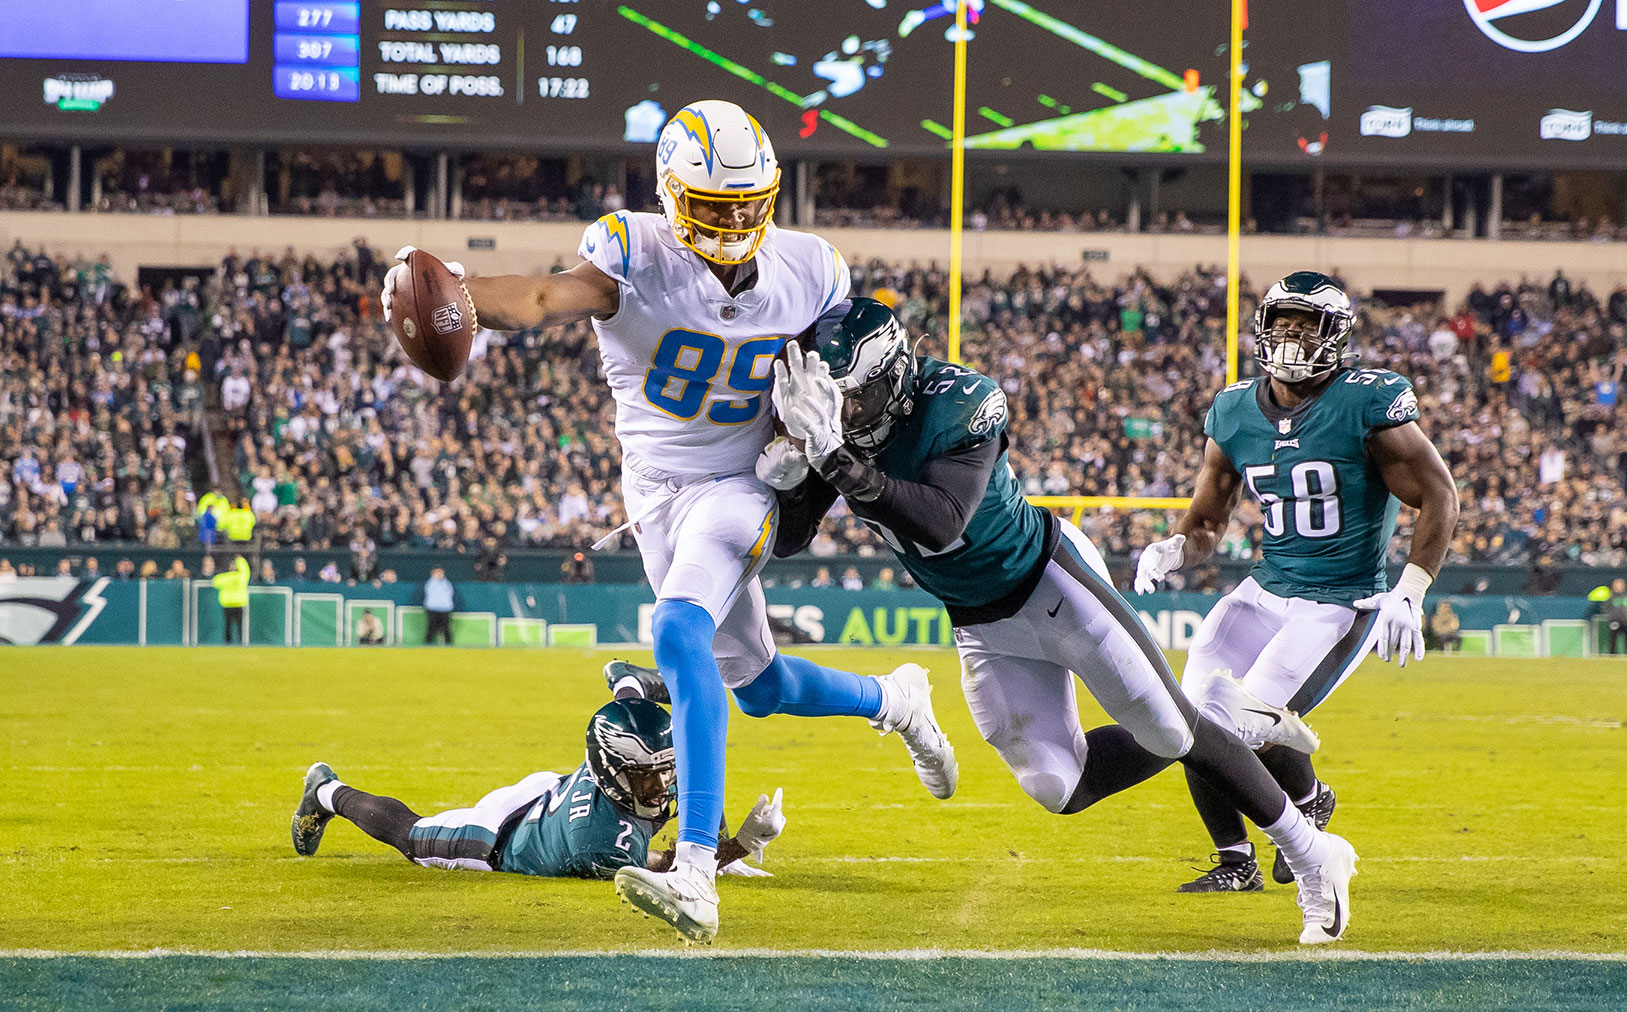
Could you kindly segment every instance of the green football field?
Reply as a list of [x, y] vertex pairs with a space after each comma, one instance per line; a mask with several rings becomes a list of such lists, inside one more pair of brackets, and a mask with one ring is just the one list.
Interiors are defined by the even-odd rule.
[[[1184, 897], [1172, 892], [1210, 852], [1177, 770], [1073, 817], [1053, 817], [1028, 800], [970, 724], [952, 651], [812, 650], [820, 662], [877, 673], [907, 657], [934, 669], [937, 713], [959, 751], [962, 784], [954, 800], [937, 803], [916, 782], [901, 744], [856, 719], [730, 718], [729, 809], [734, 822], [759, 793], [783, 786], [789, 828], [766, 852], [771, 879], [723, 880], [722, 931], [708, 958], [686, 958], [672, 931], [619, 905], [609, 884], [423, 870], [336, 820], [315, 859], [294, 857], [287, 827], [306, 765], [323, 758], [350, 784], [400, 797], [422, 814], [463, 805], [538, 768], [567, 772], [580, 762], [586, 718], [607, 696], [599, 668], [613, 651], [13, 648], [0, 692], [6, 784], [0, 799], [0, 1008], [317, 1007], [743, 1007], [742, 993], [789, 995], [788, 1007], [972, 1007], [1297, 1008], [1314, 980], [1318, 1007], [1619, 1008], [1627, 978], [1627, 730], [1627, 663], [1431, 658], [1404, 671], [1371, 660], [1310, 719], [1325, 741], [1318, 772], [1340, 792], [1334, 825], [1362, 854], [1346, 941], [1303, 962], [1292, 887], [1248, 895]], [[1086, 726], [1102, 718], [1086, 701]]]

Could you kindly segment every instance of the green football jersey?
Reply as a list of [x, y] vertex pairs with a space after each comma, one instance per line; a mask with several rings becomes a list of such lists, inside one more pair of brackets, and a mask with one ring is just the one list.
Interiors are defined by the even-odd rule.
[[[867, 518], [864, 522], [883, 537], [920, 586], [953, 609], [975, 608], [1001, 600], [1032, 574], [1046, 550], [1047, 530], [1045, 514], [1024, 500], [1010, 466], [1007, 452], [1002, 451], [984, 496], [961, 537], [941, 552], [930, 552]], [[920, 356], [912, 412], [899, 421], [875, 461], [881, 472], [898, 480], [919, 481], [927, 461], [1003, 437], [1008, 419], [1005, 395], [993, 380], [966, 368]]]
[[620, 866], [645, 866], [650, 839], [661, 829], [660, 824], [630, 815], [617, 808], [599, 788], [585, 763], [545, 799], [535, 804], [509, 838], [500, 859], [502, 871], [553, 877], [571, 876], [584, 878], [609, 879]]
[[1260, 559], [1250, 574], [1269, 593], [1345, 605], [1387, 589], [1385, 557], [1400, 505], [1387, 489], [1367, 447], [1373, 433], [1419, 419], [1416, 398], [1408, 380], [1393, 372], [1374, 369], [1344, 369], [1335, 374], [1319, 394], [1287, 412], [1273, 402], [1266, 378], [1233, 383], [1218, 395], [1205, 422], [1205, 432], [1223, 451], [1264, 514], [1265, 537]]

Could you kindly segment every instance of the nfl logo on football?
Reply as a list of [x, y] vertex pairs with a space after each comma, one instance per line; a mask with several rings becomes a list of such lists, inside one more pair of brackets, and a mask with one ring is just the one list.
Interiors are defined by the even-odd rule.
[[461, 314], [456, 303], [443, 305], [435, 310], [432, 317], [432, 323], [437, 333], [446, 334], [458, 330], [462, 325]]

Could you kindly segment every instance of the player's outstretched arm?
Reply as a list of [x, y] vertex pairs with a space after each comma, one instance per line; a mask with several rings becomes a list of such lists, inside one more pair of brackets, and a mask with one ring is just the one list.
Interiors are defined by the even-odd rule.
[[1394, 588], [1352, 603], [1357, 610], [1377, 610], [1377, 651], [1381, 661], [1393, 658], [1404, 668], [1409, 658], [1421, 660], [1425, 653], [1421, 604], [1444, 559], [1460, 511], [1454, 482], [1442, 459], [1416, 422], [1410, 421], [1372, 434], [1368, 449], [1388, 490], [1404, 503], [1418, 510], [1408, 562]]
[[553, 327], [597, 316], [611, 316], [619, 309], [620, 295], [618, 282], [585, 260], [569, 270], [541, 277], [510, 275], [466, 279], [466, 287], [475, 306], [481, 324], [495, 330], [514, 330]]
[[1459, 515], [1459, 501], [1454, 480], [1434, 445], [1415, 421], [1375, 432], [1370, 441], [1369, 450], [1387, 488], [1401, 502], [1419, 511], [1414, 528], [1407, 562], [1426, 571], [1431, 579], [1437, 575], [1444, 561]]
[[1202, 561], [1210, 556], [1224, 536], [1241, 492], [1241, 477], [1226, 454], [1212, 438], [1206, 441], [1203, 459], [1195, 485], [1191, 505], [1175, 526], [1174, 533], [1185, 536], [1182, 565], [1191, 565]]

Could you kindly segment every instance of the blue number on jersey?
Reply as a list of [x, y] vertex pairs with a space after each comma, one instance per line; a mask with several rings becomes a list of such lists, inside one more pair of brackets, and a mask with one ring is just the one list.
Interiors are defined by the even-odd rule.
[[[657, 346], [642, 389], [648, 403], [682, 421], [696, 417], [721, 369], [727, 348], [721, 336], [675, 328], [664, 335]], [[775, 337], [746, 341], [736, 348], [727, 376], [728, 388], [743, 397], [714, 403], [707, 412], [708, 421], [722, 425], [735, 425], [753, 421], [762, 409], [763, 398], [772, 386], [771, 362], [785, 342], [785, 338]]]

